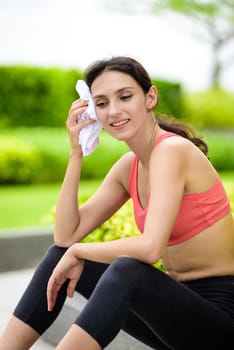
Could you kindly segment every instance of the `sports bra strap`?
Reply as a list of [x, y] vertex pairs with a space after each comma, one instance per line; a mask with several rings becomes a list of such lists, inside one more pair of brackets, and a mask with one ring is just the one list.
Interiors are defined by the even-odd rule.
[[153, 148], [157, 147], [157, 145], [163, 141], [165, 139], [169, 137], [176, 136], [181, 136], [177, 134], [172, 132], [166, 132], [162, 134], [156, 139], [156, 140], [153, 146]]

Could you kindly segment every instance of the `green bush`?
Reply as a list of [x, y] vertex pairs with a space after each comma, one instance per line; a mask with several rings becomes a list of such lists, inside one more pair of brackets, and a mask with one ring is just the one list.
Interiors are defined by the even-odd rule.
[[[69, 155], [69, 142], [66, 130], [65, 128], [32, 128], [0, 129], [0, 184], [40, 183], [59, 182], [63, 179]], [[102, 179], [115, 162], [125, 153], [129, 150], [124, 142], [120, 142], [114, 139], [102, 131], [100, 137], [101, 143], [93, 153], [89, 157], [84, 157], [81, 178], [84, 179]], [[204, 136], [204, 140], [208, 143], [209, 149], [209, 156], [212, 163], [218, 171], [234, 170], [234, 132], [206, 131], [201, 132]]]
[[[53, 128], [54, 136], [50, 129], [24, 128], [26, 129], [3, 130], [0, 133], [0, 184], [18, 184], [41, 183], [56, 182], [62, 180], [66, 168], [68, 152], [66, 148], [63, 153], [60, 149], [61, 135], [56, 136], [61, 131]], [[54, 142], [51, 142], [52, 136], [56, 139], [57, 148], [56, 150]]]
[[153, 79], [153, 82], [157, 88], [158, 92], [158, 104], [154, 111], [155, 115], [166, 114], [166, 115], [175, 117], [179, 119], [182, 118], [183, 114], [182, 94], [182, 90], [179, 83], [172, 83], [172, 82]]
[[41, 68], [22, 66], [2, 66], [0, 69], [0, 127], [14, 126], [60, 126], [65, 124], [65, 120], [71, 103], [77, 96], [75, 89], [75, 84], [78, 78], [81, 79], [81, 72], [73, 70], [64, 70], [57, 68]]
[[233, 113], [234, 109], [234, 93], [229, 92], [221, 89], [222, 88], [214, 88], [207, 91], [195, 93], [185, 93], [184, 95], [185, 119], [189, 121], [193, 125], [197, 126], [201, 128], [234, 128], [234, 117]]
[[[75, 84], [78, 79], [82, 79], [83, 73], [78, 70], [67, 70], [59, 68], [42, 68], [22, 66], [0, 66], [0, 127], [33, 126], [64, 126], [67, 115], [71, 104], [78, 96], [75, 90]], [[158, 87], [160, 96], [158, 110], [161, 112], [172, 114], [178, 117], [181, 113], [181, 92], [179, 84], [157, 80], [156, 83]]]
[[9, 140], [1, 138], [0, 141], [0, 184], [29, 183], [33, 181], [33, 176], [38, 170], [38, 164], [40, 163], [40, 159], [39, 154], [36, 149], [33, 148], [33, 146], [24, 141], [15, 139], [14, 142], [9, 142]]
[[107, 173], [114, 163], [124, 154], [129, 150], [126, 144], [123, 142], [118, 141], [113, 138], [104, 131], [101, 132], [100, 139], [100, 144], [93, 153], [83, 159], [83, 163], [81, 177], [83, 179], [99, 178], [103, 178]]
[[[0, 184], [40, 183], [61, 182], [64, 176], [69, 156], [69, 140], [65, 128], [19, 128], [15, 129], [5, 129], [0, 130]], [[84, 157], [81, 177], [82, 179], [103, 178], [111, 167], [122, 155], [128, 151], [127, 145], [112, 138], [103, 131], [100, 136], [101, 143], [97, 148], [94, 153], [87, 157]]]
[[212, 164], [213, 164], [217, 171], [227, 171], [234, 170], [234, 131], [212, 131], [206, 130], [204, 140], [207, 142], [209, 149], [208, 155]]

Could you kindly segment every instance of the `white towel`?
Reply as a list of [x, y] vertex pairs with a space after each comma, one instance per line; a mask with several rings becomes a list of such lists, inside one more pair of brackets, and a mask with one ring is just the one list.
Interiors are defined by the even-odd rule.
[[79, 122], [88, 119], [93, 119], [98, 121], [89, 125], [84, 128], [80, 131], [79, 138], [79, 144], [81, 145], [84, 156], [88, 156], [100, 143], [99, 136], [102, 126], [98, 119], [96, 114], [94, 102], [91, 95], [90, 90], [86, 82], [82, 80], [78, 80], [76, 86], [76, 90], [82, 100], [88, 100], [88, 106], [84, 113], [79, 117]]

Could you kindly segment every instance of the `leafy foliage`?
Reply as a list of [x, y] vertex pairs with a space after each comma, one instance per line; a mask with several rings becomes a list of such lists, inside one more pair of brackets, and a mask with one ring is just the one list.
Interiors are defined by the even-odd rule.
[[[66, 128], [43, 128], [27, 128], [5, 129], [0, 129], [0, 184], [15, 184], [60, 182], [63, 179], [69, 155], [69, 143]], [[89, 157], [85, 157], [83, 161], [82, 174], [81, 179], [103, 178], [111, 167], [122, 155], [128, 151], [126, 144], [119, 142], [112, 138], [103, 131], [100, 136], [100, 144], [95, 151]]]
[[[64, 126], [67, 115], [71, 104], [78, 96], [75, 90], [75, 85], [78, 79], [82, 79], [83, 73], [77, 70], [67, 70], [56, 68], [42, 68], [22, 66], [0, 66], [0, 127], [14, 127], [31, 126], [35, 127], [46, 126]], [[180, 85], [169, 81], [157, 80], [157, 83], [163, 102], [160, 103], [160, 110], [164, 112], [177, 116], [181, 115], [181, 92]]]
[[74, 88], [76, 82], [81, 76], [81, 72], [73, 70], [64, 70], [57, 68], [42, 68], [23, 66], [0, 66], [0, 126], [4, 127], [9, 126], [60, 126], [65, 124], [65, 120], [72, 101], [78, 97]]
[[182, 118], [183, 114], [182, 93], [181, 85], [178, 83], [174, 83], [167, 81], [160, 81], [153, 79], [152, 81], [155, 86], [157, 87], [158, 93], [158, 104], [154, 110], [155, 114], [155, 115], [166, 114], [166, 115], [175, 117], [179, 119]]
[[211, 162], [215, 167], [217, 170], [221, 171], [229, 171], [230, 169], [234, 169], [234, 130], [229, 130], [224, 132], [216, 131], [218, 132], [212, 131], [206, 131], [206, 137], [209, 141], [208, 140], [209, 148], [209, 157]]
[[[150, 12], [156, 15], [167, 14], [169, 11], [181, 15], [185, 18], [189, 19], [189, 29], [193, 36], [207, 42], [211, 46], [213, 58], [212, 61], [212, 74], [211, 78], [212, 82], [212, 86], [216, 86], [220, 85], [220, 77], [222, 70], [233, 64], [233, 47], [229, 52], [228, 57], [224, 59], [221, 56], [225, 47], [234, 40], [234, 4], [233, 0], [149, 0], [142, 1], [138, 0], [133, 1], [127, 0], [116, 0], [114, 5], [110, 6], [106, 1], [105, 6], [113, 11], [116, 9], [123, 12], [134, 13]], [[186, 26], [184, 31], [188, 31], [187, 26]]]
[[169, 9], [177, 13], [188, 17], [192, 20], [196, 22], [197, 25], [195, 31], [193, 28], [192, 32], [195, 37], [206, 41], [211, 46], [213, 58], [212, 61], [212, 86], [220, 86], [220, 78], [222, 70], [233, 64], [233, 49], [226, 59], [221, 58], [224, 49], [230, 42], [234, 40], [234, 4], [233, 0], [227, 0], [225, 1], [217, 0], [155, 0], [151, 2], [155, 13], [161, 10], [167, 10]]
[[[69, 154], [69, 142], [65, 128], [17, 128], [13, 129], [0, 129], [0, 184], [18, 184], [41, 183], [61, 182], [64, 176]], [[101, 142], [95, 151], [83, 160], [82, 172], [81, 176], [82, 180], [89, 179], [103, 179], [107, 172], [120, 157], [128, 151], [126, 144], [115, 140], [103, 131], [100, 136]], [[205, 140], [208, 144], [209, 148], [209, 155], [213, 164], [218, 171], [229, 170], [234, 170], [234, 132], [230, 130], [205, 131], [200, 133], [205, 136]], [[197, 111], [197, 124], [199, 120], [199, 114]]]
[[185, 93], [183, 97], [184, 111], [184, 117], [193, 125], [203, 128], [210, 129], [208, 128], [223, 129], [234, 128], [234, 120], [233, 116], [234, 104], [234, 93], [226, 91], [220, 88], [212, 88], [206, 91], [191, 93]]

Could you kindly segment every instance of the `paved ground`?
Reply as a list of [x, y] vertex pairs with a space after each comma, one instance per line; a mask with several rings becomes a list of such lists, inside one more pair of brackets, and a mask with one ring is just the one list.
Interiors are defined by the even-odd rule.
[[[0, 334], [1, 334], [10, 317], [15, 306], [18, 300], [25, 288], [34, 270], [29, 270], [23, 270], [10, 272], [0, 273], [0, 297], [1, 295], [0, 302]], [[35, 345], [30, 349], [35, 350], [52, 350], [53, 348], [52, 346], [40, 339], [39, 339]]]

